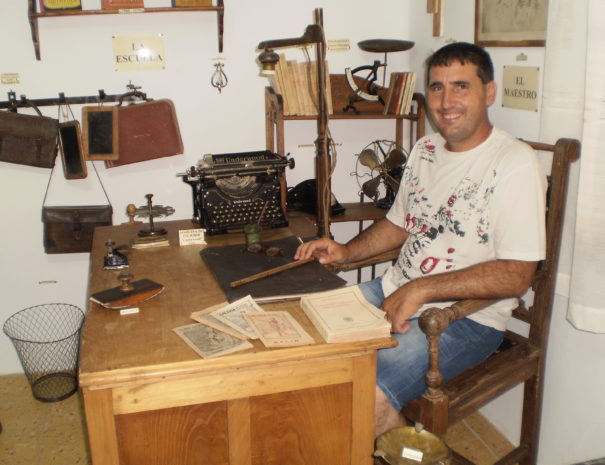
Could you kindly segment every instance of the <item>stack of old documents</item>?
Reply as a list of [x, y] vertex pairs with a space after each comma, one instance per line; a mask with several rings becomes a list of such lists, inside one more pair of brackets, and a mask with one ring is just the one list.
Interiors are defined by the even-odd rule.
[[249, 339], [260, 339], [266, 347], [282, 347], [312, 344], [314, 340], [287, 311], [264, 311], [249, 295], [234, 302], [221, 304], [199, 311], [191, 313], [191, 318], [199, 322], [198, 323], [175, 328], [174, 331], [194, 350], [204, 358], [214, 357], [247, 349], [253, 347]]

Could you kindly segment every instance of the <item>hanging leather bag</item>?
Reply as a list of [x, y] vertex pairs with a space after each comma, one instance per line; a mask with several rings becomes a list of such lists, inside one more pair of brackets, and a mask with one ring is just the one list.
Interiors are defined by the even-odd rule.
[[[57, 153], [58, 119], [43, 116], [37, 107], [30, 100], [22, 99], [14, 104], [8, 111], [0, 111], [0, 161], [36, 167], [50, 168], [54, 166]], [[21, 114], [16, 112], [18, 107], [28, 106], [34, 109], [38, 115]]]
[[112, 225], [112, 206], [93, 162], [93, 166], [108, 202], [107, 205], [54, 206], [45, 205], [48, 186], [43, 205], [42, 212], [44, 249], [47, 254], [72, 253], [82, 253], [91, 252], [94, 229], [99, 226], [105, 226]]
[[[119, 126], [119, 159], [105, 161], [105, 166], [109, 168], [165, 157], [182, 154], [184, 150], [175, 107], [172, 101], [168, 99], [153, 100], [147, 98], [145, 93], [133, 92], [122, 95], [117, 106]], [[139, 94], [144, 100], [143, 102], [122, 106], [125, 97], [132, 94]]]

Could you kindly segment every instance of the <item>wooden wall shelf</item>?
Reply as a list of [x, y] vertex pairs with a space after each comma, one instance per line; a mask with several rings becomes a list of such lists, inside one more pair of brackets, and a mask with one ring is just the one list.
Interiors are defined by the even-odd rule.
[[[344, 112], [343, 108], [347, 105], [350, 91], [344, 75], [331, 74], [330, 78], [334, 113], [328, 116], [330, 120], [366, 120], [377, 119], [393, 121], [395, 126], [395, 143], [409, 151], [417, 140], [425, 134], [425, 100], [423, 95], [415, 92], [411, 114], [405, 115], [382, 115], [383, 106], [377, 102], [362, 101], [355, 103], [361, 113]], [[285, 155], [285, 122], [300, 120], [317, 120], [317, 115], [285, 115], [283, 111], [283, 96], [275, 92], [273, 88], [265, 87], [265, 109], [266, 149]], [[386, 210], [377, 207], [371, 202], [353, 203], [342, 204], [347, 209], [343, 215], [328, 218], [330, 223], [356, 221], [360, 222], [377, 220], [385, 216]], [[409, 121], [409, 127], [407, 131], [408, 140], [404, 142], [404, 121]]]
[[117, 14], [165, 13], [178, 12], [217, 12], [218, 40], [218, 50], [221, 54], [223, 50], [224, 16], [224, 0], [217, 0], [217, 6], [197, 7], [167, 7], [145, 8], [133, 10], [112, 10], [108, 9], [100, 10], [73, 10], [53, 11], [37, 12], [36, 4], [38, 0], [28, 0], [28, 16], [36, 58], [38, 61], [41, 59], [38, 26], [38, 18], [45, 18], [79, 16]]

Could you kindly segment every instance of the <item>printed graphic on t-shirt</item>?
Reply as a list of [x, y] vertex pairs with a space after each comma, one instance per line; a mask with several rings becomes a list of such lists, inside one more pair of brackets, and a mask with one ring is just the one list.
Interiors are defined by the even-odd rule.
[[489, 219], [487, 213], [487, 207], [494, 188], [495, 171], [492, 172], [492, 179], [474, 179], [472, 175], [473, 165], [469, 167], [467, 173], [460, 178], [457, 184], [446, 190], [423, 184], [430, 181], [422, 178], [422, 165], [428, 163], [435, 164], [435, 147], [428, 138], [419, 148], [417, 165], [411, 164], [407, 166], [403, 176], [406, 198], [406, 213], [404, 228], [410, 235], [395, 266], [405, 279], [413, 279], [406, 270], [417, 269], [424, 275], [437, 271], [441, 272], [456, 269], [456, 244], [460, 239], [472, 240], [476, 243], [486, 245], [489, 239]]

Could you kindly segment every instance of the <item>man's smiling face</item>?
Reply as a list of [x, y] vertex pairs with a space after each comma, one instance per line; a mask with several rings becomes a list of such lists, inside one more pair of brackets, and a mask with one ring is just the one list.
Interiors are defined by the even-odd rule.
[[462, 64], [454, 60], [449, 66], [435, 66], [430, 69], [427, 91], [427, 104], [430, 117], [445, 140], [447, 149], [456, 152], [470, 150], [484, 141], [489, 135], [491, 131], [491, 125], [488, 118], [487, 108], [495, 101], [496, 89], [495, 82], [483, 83], [477, 74], [477, 66], [470, 63]]

